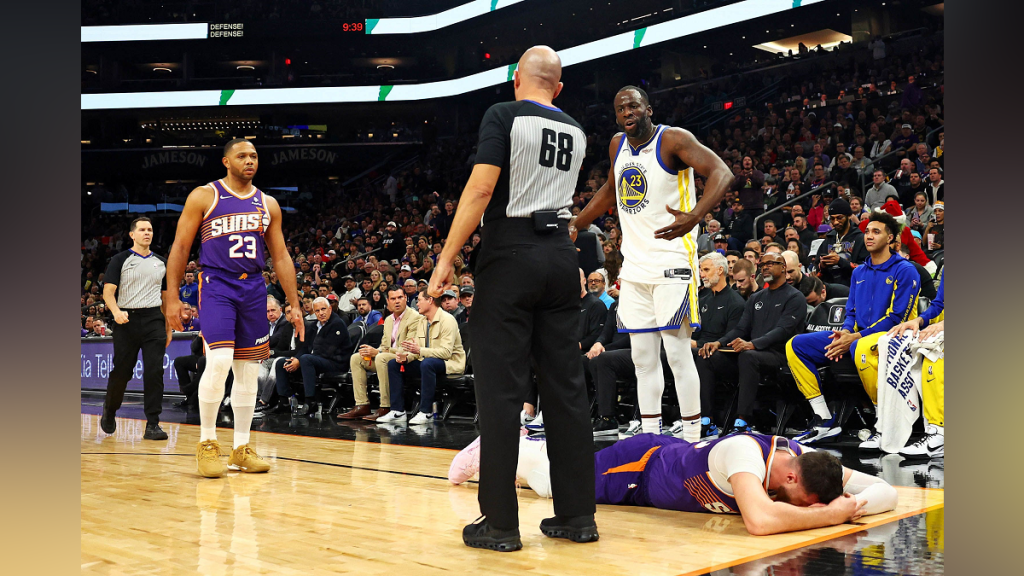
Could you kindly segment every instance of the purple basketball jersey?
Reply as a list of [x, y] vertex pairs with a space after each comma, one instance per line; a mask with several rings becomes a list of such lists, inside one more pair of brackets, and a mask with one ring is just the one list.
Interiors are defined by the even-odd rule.
[[254, 187], [248, 196], [238, 196], [219, 180], [210, 184], [216, 191], [214, 203], [204, 216], [201, 227], [200, 265], [203, 269], [212, 268], [234, 275], [260, 275], [265, 266], [264, 235], [270, 224], [270, 216], [267, 208], [265, 195]]
[[[658, 508], [694, 512], [739, 513], [739, 507], [734, 497], [723, 492], [710, 477], [708, 459], [711, 451], [717, 443], [736, 436], [691, 444], [684, 442], [662, 446], [651, 455], [643, 474], [643, 490], [650, 505]], [[768, 475], [776, 450], [776, 444], [781, 443], [799, 456], [802, 452], [801, 446], [796, 442], [780, 437], [758, 434], [744, 434], [759, 445], [766, 466], [765, 489], [767, 490]]]

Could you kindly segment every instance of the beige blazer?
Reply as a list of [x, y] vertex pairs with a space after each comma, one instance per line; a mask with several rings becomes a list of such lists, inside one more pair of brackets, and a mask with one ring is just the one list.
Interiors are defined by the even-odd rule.
[[383, 332], [379, 352], [396, 354], [402, 350], [400, 344], [402, 341], [411, 340], [416, 337], [421, 322], [424, 318], [420, 314], [413, 309], [407, 307], [403, 315], [399, 326], [397, 339], [394, 346], [390, 346], [392, 333], [394, 326], [394, 315], [389, 313], [386, 318], [383, 325]]
[[[420, 354], [413, 359], [436, 358], [444, 360], [447, 374], [461, 374], [465, 372], [466, 357], [457, 321], [451, 314], [439, 308], [433, 322], [429, 322], [424, 315], [416, 335], [417, 342], [420, 346]], [[429, 331], [429, 346], [426, 337]]]

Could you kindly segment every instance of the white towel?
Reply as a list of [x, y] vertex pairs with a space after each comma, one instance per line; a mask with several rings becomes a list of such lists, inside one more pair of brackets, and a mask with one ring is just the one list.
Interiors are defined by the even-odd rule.
[[917, 341], [911, 336], [893, 338], [884, 334], [878, 341], [879, 362], [877, 420], [876, 429], [881, 435], [880, 449], [887, 453], [896, 453], [903, 448], [911, 435], [913, 424], [921, 414], [920, 373], [923, 356], [911, 352], [911, 345]]
[[911, 344], [911, 353], [916, 354], [920, 353], [933, 362], [944, 356], [944, 331], [933, 336], [926, 341], [920, 341], [916, 337]]

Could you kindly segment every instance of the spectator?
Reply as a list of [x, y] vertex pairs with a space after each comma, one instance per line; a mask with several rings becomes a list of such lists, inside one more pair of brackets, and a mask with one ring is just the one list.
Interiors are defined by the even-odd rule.
[[923, 177], [916, 171], [912, 171], [909, 175], [909, 185], [904, 191], [900, 191], [900, 205], [905, 210], [909, 209], [915, 205], [914, 197], [920, 192], [925, 193], [925, 200], [927, 205], [931, 206], [933, 202], [929, 201], [929, 197]]
[[[412, 425], [422, 425], [435, 421], [436, 413], [433, 407], [437, 380], [448, 374], [460, 374], [464, 372], [466, 358], [458, 323], [451, 315], [440, 308], [438, 302], [423, 289], [419, 294], [418, 310], [422, 311], [423, 318], [413, 339], [402, 341], [401, 348], [396, 357], [388, 362], [389, 384], [392, 389], [392, 410], [376, 421], [383, 422], [406, 419], [403, 389], [405, 375], [421, 378], [419, 412], [407, 422]], [[400, 366], [406, 367], [401, 371]]]
[[582, 269], [578, 269], [580, 273], [581, 295], [579, 326], [579, 344], [581, 351], [589, 351], [599, 337], [604, 326], [608, 308], [603, 301], [587, 290], [588, 284]]
[[723, 346], [729, 346], [737, 355], [736, 359], [739, 384], [739, 395], [736, 420], [732, 423], [732, 430], [739, 432], [752, 432], [751, 424], [758, 385], [762, 374], [777, 371], [786, 361], [786, 342], [803, 330], [806, 313], [806, 303], [799, 291], [787, 284], [786, 264], [781, 254], [764, 254], [761, 261], [762, 275], [769, 286], [747, 300], [739, 323], [720, 339], [705, 343], [700, 350], [700, 357], [710, 358]]
[[870, 157], [866, 155], [865, 147], [858, 145], [853, 147], [854, 155], [851, 165], [860, 177], [870, 172], [873, 166], [873, 163]]
[[187, 271], [184, 275], [184, 282], [179, 291], [180, 299], [183, 303], [187, 303], [191, 306], [198, 306], [198, 288], [195, 281], [195, 274]]
[[933, 207], [933, 221], [929, 223], [925, 230], [924, 235], [928, 252], [933, 253], [940, 250], [944, 250], [944, 202], [938, 200]]
[[884, 61], [887, 55], [886, 49], [886, 45], [882, 39], [881, 35], [877, 35], [873, 40], [869, 42], [867, 48], [872, 51], [873, 60], [876, 62]]
[[930, 195], [930, 203], [934, 206], [935, 202], [944, 201], [944, 181], [942, 177], [942, 170], [938, 168], [930, 168], [928, 172], [928, 177], [929, 181], [927, 189]]
[[854, 196], [847, 201], [850, 202], [851, 212], [850, 220], [857, 226], [863, 218], [871, 212], [864, 207], [862, 198], [858, 196]]
[[912, 126], [908, 123], [901, 124], [900, 132], [892, 141], [893, 146], [896, 151], [895, 156], [900, 159], [907, 156], [906, 149], [912, 149], [918, 142], [917, 136], [913, 133]]
[[851, 166], [850, 159], [845, 155], [840, 155], [837, 159], [837, 166], [833, 169], [829, 175], [829, 179], [843, 185], [848, 189], [859, 191], [859, 176], [856, 170]]
[[443, 310], [454, 316], [457, 311], [460, 310], [461, 304], [459, 301], [458, 295], [454, 288], [451, 288], [444, 290], [440, 298], [440, 305]]
[[338, 306], [340, 311], [347, 312], [351, 312], [355, 310], [357, 304], [356, 301], [361, 297], [366, 297], [357, 286], [354, 277], [350, 275], [346, 275], [341, 278], [344, 285], [344, 292], [339, 295], [339, 301]]
[[[368, 327], [374, 326], [381, 323], [383, 320], [381, 312], [372, 308], [369, 297], [361, 296], [357, 299], [356, 313], [357, 313], [351, 324], [361, 323]], [[374, 293], [379, 295], [379, 292]]]
[[819, 275], [823, 281], [849, 285], [854, 266], [864, 261], [868, 255], [864, 245], [863, 235], [858, 227], [851, 224], [850, 217], [852, 213], [849, 203], [842, 199], [837, 199], [830, 204], [829, 208], [832, 230], [827, 233], [824, 241], [819, 247], [817, 253], [819, 265]]
[[893, 186], [885, 182], [885, 174], [883, 170], [879, 168], [874, 171], [872, 176], [873, 180], [872, 186], [867, 189], [865, 193], [864, 200], [865, 207], [869, 210], [873, 210], [882, 206], [890, 196], [899, 201], [899, 195]]
[[[198, 410], [198, 384], [205, 366], [204, 347], [202, 336], [197, 333], [192, 339], [190, 346], [190, 354], [176, 357], [172, 362], [178, 382], [179, 391], [185, 396], [182, 400], [173, 404], [174, 407], [185, 410]], [[202, 366], [199, 361], [203, 361]]]
[[933, 212], [933, 207], [928, 204], [927, 192], [920, 191], [915, 194], [913, 206], [907, 209], [905, 213], [907, 225], [913, 230], [923, 233], [932, 220]]
[[[456, 319], [459, 323], [461, 325], [469, 322], [471, 310], [475, 294], [475, 288], [471, 285], [463, 284], [460, 289], [460, 305], [462, 309], [455, 314]], [[472, 282], [472, 279], [467, 279], [471, 282]], [[467, 280], [465, 277], [463, 281]]]
[[798, 253], [787, 251], [782, 253], [786, 266], [786, 279], [787, 283], [797, 289], [805, 297], [813, 290], [814, 284], [814, 277], [803, 273]]
[[728, 289], [727, 277], [728, 263], [720, 254], [712, 253], [704, 256], [699, 260], [700, 277], [703, 288], [699, 294], [699, 304], [701, 312], [701, 327], [692, 335], [691, 346], [701, 385], [702, 440], [719, 436], [719, 428], [715, 421], [714, 394], [719, 377], [736, 378], [736, 364], [728, 353], [705, 357], [699, 353], [705, 344], [719, 340], [738, 325], [744, 309], [744, 299], [734, 290]]
[[729, 231], [730, 238], [729, 245], [731, 249], [739, 249], [754, 236], [753, 218], [746, 211], [741, 201], [737, 198], [732, 201], [732, 217], [729, 223]]
[[[350, 363], [356, 407], [337, 417], [347, 420], [363, 419], [373, 421], [389, 413], [391, 404], [387, 367], [387, 362], [397, 357], [397, 353], [402, 350], [400, 343], [414, 337], [417, 332], [422, 316], [407, 306], [408, 301], [402, 288], [395, 286], [387, 288], [387, 301], [391, 314], [385, 319], [380, 347], [376, 349], [366, 345], [361, 346], [350, 358]], [[380, 406], [376, 412], [371, 413], [367, 391], [367, 372], [375, 372], [378, 377], [380, 397]]]
[[337, 314], [332, 314], [330, 305], [326, 298], [316, 298], [313, 303], [316, 321], [307, 322], [304, 342], [300, 343], [295, 355], [276, 367], [276, 386], [279, 397], [283, 399], [291, 396], [288, 375], [297, 371], [301, 374], [304, 396], [302, 402], [295, 405], [293, 414], [312, 416], [320, 415], [320, 406], [316, 399], [316, 386], [318, 374], [330, 372], [342, 372], [344, 368], [344, 361], [351, 354], [352, 346], [346, 324]]
[[719, 220], [711, 219], [707, 224], [707, 231], [704, 233], [698, 236], [697, 242], [698, 252], [705, 251], [710, 251], [715, 249], [713, 239], [721, 230], [721, 226]]
[[[584, 356], [584, 365], [588, 376], [596, 391], [598, 415], [592, 420], [594, 437], [617, 436], [619, 428], [615, 415], [618, 395], [618, 381], [625, 381], [635, 385], [635, 367], [631, 355], [631, 343], [628, 334], [618, 332], [616, 320], [617, 302], [610, 308], [601, 334]], [[663, 370], [670, 372], [667, 359], [662, 359]], [[639, 429], [641, 421], [635, 420], [635, 428]]]
[[599, 270], [591, 273], [587, 279], [587, 292], [597, 297], [606, 307], [607, 310], [616, 301], [605, 291], [606, 281], [604, 276]]
[[754, 167], [753, 160], [750, 156], [744, 156], [742, 160], [742, 168], [736, 176], [732, 186], [733, 190], [747, 212], [751, 217], [755, 217], [764, 211], [764, 196], [762, 188], [765, 182], [764, 173]]
[[409, 278], [403, 282], [403, 292], [407, 300], [407, 306], [415, 310], [418, 305], [418, 293], [417, 282], [415, 279]]
[[181, 307], [180, 317], [182, 322], [183, 332], [192, 332], [201, 330], [201, 325], [199, 319], [194, 316], [194, 309], [190, 306], [186, 305]]
[[817, 239], [817, 235], [813, 228], [809, 227], [806, 216], [802, 213], [802, 208], [798, 208], [801, 212], [797, 214], [798, 206], [794, 206], [792, 218], [793, 218], [793, 226], [799, 235], [800, 242], [809, 248], [811, 243]]

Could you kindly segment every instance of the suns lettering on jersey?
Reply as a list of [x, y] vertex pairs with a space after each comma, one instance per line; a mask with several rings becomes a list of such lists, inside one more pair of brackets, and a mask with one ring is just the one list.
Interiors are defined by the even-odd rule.
[[230, 234], [246, 232], [254, 232], [265, 233], [270, 224], [270, 219], [269, 215], [266, 211], [260, 210], [260, 212], [244, 214], [234, 214], [218, 217], [213, 219], [209, 222], [210, 238], [215, 238], [226, 234]]
[[645, 208], [649, 203], [647, 196], [648, 181], [645, 167], [641, 164], [633, 162], [626, 162], [619, 178], [618, 191], [619, 208], [631, 214], [636, 214]]

